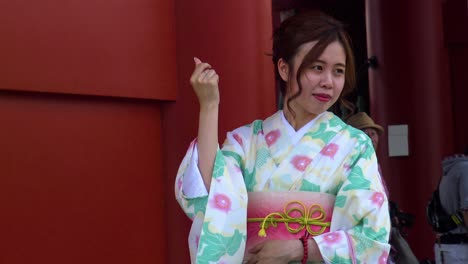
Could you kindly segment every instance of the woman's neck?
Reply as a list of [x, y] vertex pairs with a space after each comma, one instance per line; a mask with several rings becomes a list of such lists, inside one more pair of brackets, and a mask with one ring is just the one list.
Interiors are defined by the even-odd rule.
[[295, 131], [297, 131], [316, 117], [318, 116], [315, 114], [308, 113], [306, 114], [295, 111], [295, 115], [294, 115], [285, 107], [283, 110], [284, 115], [289, 124], [293, 127]]

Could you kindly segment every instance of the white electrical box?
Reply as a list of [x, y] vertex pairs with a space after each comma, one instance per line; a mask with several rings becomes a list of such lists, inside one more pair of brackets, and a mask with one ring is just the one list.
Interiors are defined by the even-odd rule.
[[388, 143], [389, 155], [390, 157], [403, 156], [409, 156], [408, 139], [408, 125], [391, 125], [389, 126], [388, 127]]

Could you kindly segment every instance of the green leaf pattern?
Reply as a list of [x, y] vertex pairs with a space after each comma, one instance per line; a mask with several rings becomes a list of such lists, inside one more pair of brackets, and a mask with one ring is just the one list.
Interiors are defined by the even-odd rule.
[[343, 189], [343, 191], [356, 190], [369, 190], [370, 186], [370, 181], [365, 178], [362, 169], [359, 167], [355, 167], [351, 172], [349, 176], [348, 177], [350, 184], [346, 185]]
[[215, 179], [220, 177], [224, 175], [225, 166], [224, 157], [221, 151], [219, 149], [218, 151], [215, 160], [213, 171], [213, 178]]
[[254, 135], [258, 135], [260, 131], [264, 130], [262, 126], [263, 122], [262, 120], [257, 120], [253, 122], [253, 133]]
[[[377, 188], [373, 185], [379, 182], [372, 179], [379, 173], [368, 169], [378, 167], [369, 165], [376, 161], [375, 155], [368, 138], [355, 129], [347, 126], [337, 117], [330, 113], [326, 113], [320, 117], [305, 135], [301, 142], [311, 145], [310, 149], [320, 151], [325, 143], [333, 142], [339, 146], [350, 144], [354, 144], [347, 155], [336, 155], [334, 160], [328, 163], [318, 163], [313, 168], [313, 173], [305, 174], [297, 188], [301, 191], [323, 192], [336, 195], [335, 206], [333, 213], [332, 227], [338, 230], [348, 230], [352, 238], [357, 260], [363, 263], [375, 263], [384, 250], [388, 250], [388, 245], [384, 243], [388, 237], [389, 230], [388, 211], [375, 209], [364, 202], [369, 192]], [[224, 189], [229, 190], [220, 194], [227, 195], [236, 194], [237, 186], [229, 186], [221, 187], [224, 181], [236, 178], [230, 172], [241, 171], [245, 186], [248, 191], [254, 190], [260, 182], [264, 182], [274, 175], [280, 176], [295, 173], [291, 170], [287, 171], [276, 171], [279, 161], [273, 160], [274, 154], [266, 144], [263, 133], [268, 133], [266, 122], [271, 122], [284, 131], [280, 115], [277, 113], [265, 121], [257, 120], [252, 123], [249, 129], [243, 129], [244, 146], [250, 146], [250, 149], [243, 149], [244, 153], [237, 153], [234, 148], [229, 146], [229, 142], [217, 153], [214, 165], [212, 187], [219, 191]], [[221, 216], [224, 222], [218, 223], [214, 227], [215, 221], [208, 220], [223, 212], [214, 212], [208, 204], [208, 197], [188, 199], [181, 195], [182, 191], [176, 188], [176, 196], [185, 212], [190, 216], [203, 217], [203, 226], [200, 237], [196, 263], [218, 263], [226, 257], [242, 256], [246, 230], [239, 228], [244, 225], [242, 218], [227, 216]], [[333, 245], [319, 244], [319, 248], [331, 247], [331, 249], [323, 250], [325, 258], [334, 263], [351, 263], [351, 258], [348, 246], [334, 248]], [[238, 194], [229, 196], [233, 203], [240, 204], [243, 196]], [[281, 191], [286, 190], [292, 185], [278, 184], [282, 189], [275, 189], [269, 191]], [[233, 233], [222, 232], [224, 226], [235, 227]], [[183, 169], [178, 173], [176, 181], [186, 173]], [[289, 162], [292, 157], [285, 155], [283, 162]], [[281, 146], [283, 151], [290, 147], [292, 152], [295, 147], [287, 146]], [[226, 169], [230, 166], [239, 166], [239, 171], [234, 168]], [[188, 168], [187, 164], [183, 163], [180, 168]], [[343, 169], [344, 164], [349, 164], [349, 169]], [[355, 225], [349, 230], [350, 220]], [[370, 213], [369, 218], [364, 217], [366, 211]], [[313, 158], [316, 153], [306, 153]], [[186, 157], [184, 161], [189, 163], [191, 159]], [[356, 201], [363, 201], [360, 205], [355, 205]], [[255, 160], [255, 162], [245, 163], [246, 160]], [[243, 259], [239, 259], [236, 263], [241, 263]]]
[[243, 166], [243, 161], [241, 156], [237, 153], [232, 151], [222, 150], [222, 156], [226, 157], [230, 157], [233, 158], [238, 165], [238, 166], [242, 168]]
[[300, 190], [303, 191], [320, 192], [320, 185], [315, 184], [308, 181], [304, 179], [302, 182], [302, 184]]
[[327, 125], [323, 123], [321, 123], [317, 131], [313, 132], [309, 132], [304, 135], [307, 136], [315, 140], [319, 139], [323, 142], [329, 142], [329, 140], [335, 136], [336, 136], [336, 132], [332, 131], [327, 131]]
[[332, 260], [331, 259], [331, 263], [336, 264], [349, 264], [351, 263], [349, 258], [345, 258], [338, 256], [335, 252], [335, 254]]
[[199, 212], [205, 213], [207, 202], [208, 197], [206, 196], [204, 197], [196, 198], [187, 200], [187, 206], [189, 207], [193, 207], [193, 213], [190, 215], [195, 215]]
[[362, 230], [364, 230], [364, 234], [369, 238], [376, 241], [384, 242], [388, 232], [384, 228], [380, 228], [377, 232], [373, 229], [369, 227], [366, 227]]
[[343, 208], [346, 202], [347, 197], [343, 195], [339, 195], [338, 197], [337, 195], [335, 202], [335, 206], [340, 207], [338, 208]]
[[244, 237], [237, 229], [232, 236], [224, 236], [218, 233], [214, 233], [209, 230], [209, 223], [204, 223], [203, 228], [202, 235], [200, 240], [199, 245], [202, 249], [199, 253], [197, 257], [197, 262], [202, 263], [217, 262], [222, 256], [226, 255], [232, 256], [236, 253], [239, 248]]

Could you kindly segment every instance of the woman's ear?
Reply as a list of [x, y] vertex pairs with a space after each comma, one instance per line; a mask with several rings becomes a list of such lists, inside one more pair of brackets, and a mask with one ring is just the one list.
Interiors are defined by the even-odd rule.
[[283, 81], [288, 82], [289, 76], [289, 64], [281, 58], [278, 61], [277, 65], [278, 71]]

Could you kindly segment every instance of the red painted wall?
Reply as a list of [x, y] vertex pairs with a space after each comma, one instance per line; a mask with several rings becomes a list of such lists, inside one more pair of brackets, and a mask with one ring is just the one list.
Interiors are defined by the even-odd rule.
[[468, 109], [466, 106], [468, 95], [468, 90], [466, 86], [468, 82], [468, 76], [466, 73], [466, 63], [468, 60], [468, 1], [462, 0], [446, 0], [444, 4], [444, 38], [446, 46], [449, 51], [449, 57], [451, 88], [453, 99], [452, 109], [454, 117], [454, 127], [455, 151], [459, 153], [463, 152], [465, 147], [468, 146], [468, 121], [467, 123]]
[[173, 190], [177, 170], [190, 141], [196, 137], [198, 121], [198, 103], [196, 97], [189, 84], [189, 78], [193, 69], [193, 57], [196, 56], [209, 62], [220, 75], [220, 90], [221, 94], [219, 132], [220, 142], [224, 140], [226, 132], [256, 119], [266, 117], [275, 111], [275, 89], [272, 59], [264, 54], [271, 52], [272, 21], [271, 1], [266, 0], [256, 1], [245, 0], [233, 1], [200, 0], [202, 1], [176, 1], [177, 62], [178, 70], [178, 100], [166, 104], [163, 109], [164, 141], [168, 143], [165, 147], [166, 180], [167, 192], [166, 201], [167, 205], [168, 251], [168, 263], [188, 263], [189, 259], [187, 239], [191, 221], [185, 216], [175, 200]]
[[98, 1], [54, 0], [37, 1], [27, 0], [3, 1], [0, 5], [0, 30], [1, 34], [0, 49], [0, 88], [13, 90], [95, 95], [157, 99], [176, 99], [176, 81], [174, 15], [174, 2], [169, 0], [116, 0], [108, 2]]
[[164, 221], [164, 187], [162, 183], [162, 165], [160, 114], [160, 108], [152, 102], [69, 96], [58, 96], [24, 93], [12, 93], [0, 92], [0, 122], [2, 126], [0, 133], [0, 209], [1, 213], [0, 222], [0, 263], [10, 264], [101, 263], [166, 263], [166, 251]]
[[468, 61], [468, 40], [464, 45], [456, 44], [449, 48], [450, 50], [451, 79], [453, 98], [452, 110], [454, 115], [454, 127], [455, 149], [456, 153], [462, 153], [468, 145], [468, 107], [467, 109], [468, 91], [467, 86], [468, 80], [468, 76], [466, 73], [466, 64]]
[[369, 56], [376, 55], [379, 61], [379, 67], [369, 72], [371, 112], [376, 121], [386, 127], [390, 125], [407, 124], [409, 131], [409, 157], [388, 157], [387, 134], [383, 136], [378, 154], [385, 179], [389, 185], [390, 199], [396, 201], [402, 209], [416, 216], [414, 226], [410, 228], [408, 240], [418, 258], [433, 258], [433, 250], [434, 234], [426, 221], [425, 206], [440, 177], [441, 169], [440, 163], [443, 156], [453, 152], [453, 124], [448, 59], [448, 53], [443, 41], [442, 4], [439, 0], [422, 0], [408, 1], [366, 1], [367, 14], [368, 50]]
[[160, 101], [145, 99], [174, 100], [177, 94], [175, 43], [174, 2], [165, 0], [99, 1], [52, 0], [38, 1], [19, 0], [0, 3], [0, 123], [3, 127], [0, 131], [0, 235], [0, 263], [91, 263], [167, 263], [165, 216], [165, 191], [163, 171], [161, 113]]

